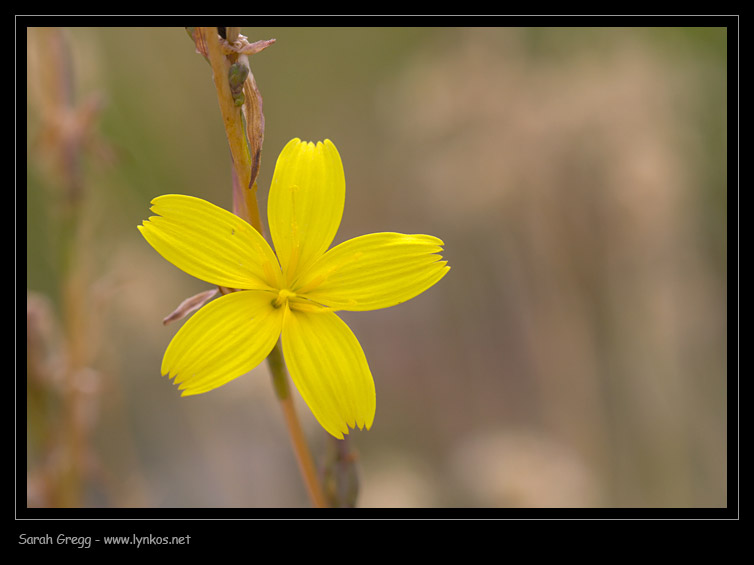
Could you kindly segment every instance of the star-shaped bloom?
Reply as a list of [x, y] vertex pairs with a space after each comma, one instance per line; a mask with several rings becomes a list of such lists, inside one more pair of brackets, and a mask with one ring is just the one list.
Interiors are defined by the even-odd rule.
[[268, 224], [275, 251], [255, 228], [236, 215], [199, 198], [182, 195], [163, 195], [152, 200], [153, 215], [138, 227], [145, 239], [167, 260], [189, 274], [208, 283], [236, 290], [206, 304], [178, 330], [164, 354], [161, 373], [174, 379], [183, 395], [203, 394], [245, 374], [263, 362], [280, 338], [285, 362], [293, 382], [319, 423], [331, 434], [340, 439], [352, 428], [371, 428], [376, 408], [374, 381], [359, 341], [335, 311], [364, 311], [389, 307], [413, 298], [439, 281], [450, 268], [439, 254], [444, 242], [433, 236], [378, 232], [356, 237], [329, 249], [341, 221], [345, 197], [345, 178], [340, 156], [331, 141], [312, 143], [293, 139], [283, 148], [276, 165], [268, 199]]

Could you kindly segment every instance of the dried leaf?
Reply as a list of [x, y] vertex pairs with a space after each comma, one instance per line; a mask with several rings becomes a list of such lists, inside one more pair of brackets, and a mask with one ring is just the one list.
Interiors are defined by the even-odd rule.
[[197, 310], [217, 294], [219, 288], [215, 288], [200, 293], [186, 299], [169, 315], [163, 319], [163, 325], [166, 325], [172, 322], [183, 318]]
[[253, 55], [258, 53], [275, 43], [276, 39], [261, 40], [251, 43], [249, 43], [246, 37], [242, 35], [238, 35], [238, 37], [234, 42], [224, 41], [221, 42], [224, 54], [229, 55], [233, 54], [242, 55]]
[[251, 173], [250, 177], [249, 188], [252, 188], [258, 175], [261, 158], [261, 153], [264, 137], [264, 130], [265, 124], [262, 109], [262, 97], [257, 87], [253, 74], [250, 71], [243, 85], [244, 99], [243, 110], [246, 123], [246, 132], [251, 158]]

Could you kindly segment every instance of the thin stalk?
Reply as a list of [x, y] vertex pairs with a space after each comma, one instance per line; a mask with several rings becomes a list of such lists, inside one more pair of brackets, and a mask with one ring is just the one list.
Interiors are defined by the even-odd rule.
[[[231, 62], [221, 51], [220, 42], [216, 27], [196, 28], [201, 35], [198, 39], [206, 44], [207, 58], [212, 68], [215, 85], [233, 162], [234, 182], [239, 183], [244, 199], [234, 199], [234, 213], [250, 222], [260, 233], [264, 235], [255, 192], [256, 184], [253, 177], [252, 152], [248, 150], [250, 141], [247, 137], [242, 112], [235, 104], [228, 80], [228, 72]], [[295, 410], [288, 381], [288, 376], [279, 342], [267, 358], [272, 376], [273, 385], [284, 416], [294, 452], [300, 471], [313, 505], [320, 508], [328, 506], [312, 456]], [[261, 140], [254, 140], [257, 147]]]
[[328, 503], [323, 491], [316, 468], [296, 413], [288, 382], [288, 378], [279, 342], [274, 347], [267, 360], [272, 375], [273, 385], [281, 406], [299, 467], [313, 505], [318, 508], [328, 507]]
[[242, 216], [250, 222], [260, 233], [264, 233], [256, 201], [255, 194], [248, 194], [247, 191], [253, 191], [256, 185], [251, 177], [252, 173], [252, 163], [241, 110], [235, 104], [228, 79], [228, 71], [230, 67], [230, 62], [222, 53], [216, 28], [196, 28], [202, 34], [207, 47], [207, 57], [213, 72], [213, 79], [217, 92], [220, 109], [230, 149], [234, 169], [245, 196], [247, 210]]

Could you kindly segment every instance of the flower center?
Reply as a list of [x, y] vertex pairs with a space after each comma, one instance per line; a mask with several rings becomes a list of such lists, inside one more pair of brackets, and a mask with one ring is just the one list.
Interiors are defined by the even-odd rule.
[[287, 289], [280, 289], [277, 296], [272, 303], [273, 307], [279, 308], [286, 304], [288, 300], [296, 296], [297, 294]]

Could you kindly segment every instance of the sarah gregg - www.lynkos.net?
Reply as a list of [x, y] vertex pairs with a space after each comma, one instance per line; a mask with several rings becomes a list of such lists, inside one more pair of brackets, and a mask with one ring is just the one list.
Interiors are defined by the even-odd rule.
[[61, 534], [55, 536], [48, 534], [34, 536], [20, 533], [18, 543], [22, 545], [65, 545], [85, 549], [91, 548], [93, 543], [108, 545], [127, 545], [139, 547], [143, 546], [166, 545], [189, 545], [191, 535], [177, 536], [156, 536], [151, 534], [143, 536], [133, 534], [129, 536], [102, 536], [95, 538], [91, 536], [76, 536]]

